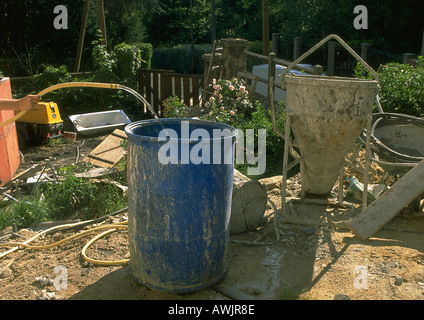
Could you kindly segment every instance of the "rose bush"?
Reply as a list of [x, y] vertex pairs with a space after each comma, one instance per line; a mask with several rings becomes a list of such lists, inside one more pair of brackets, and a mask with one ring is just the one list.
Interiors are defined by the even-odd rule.
[[212, 86], [214, 92], [213, 94], [206, 103], [205, 106], [209, 111], [206, 117], [210, 120], [226, 123], [233, 123], [240, 120], [253, 111], [254, 107], [249, 98], [249, 94], [245, 85], [245, 81], [234, 77], [230, 80], [220, 79], [219, 80], [213, 79]]

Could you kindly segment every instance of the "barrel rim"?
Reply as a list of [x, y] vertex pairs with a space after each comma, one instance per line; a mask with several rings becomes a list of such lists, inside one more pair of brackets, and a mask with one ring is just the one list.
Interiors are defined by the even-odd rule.
[[[209, 141], [218, 141], [222, 139], [235, 139], [238, 134], [238, 129], [231, 126], [223, 123], [206, 120], [201, 119], [185, 118], [163, 118], [161, 119], [153, 119], [143, 120], [137, 121], [127, 125], [124, 129], [128, 137], [135, 137], [154, 142], [163, 142], [163, 140], [159, 140], [159, 137], [138, 135], [132, 132], [135, 128], [141, 125], [158, 124], [159, 121], [163, 123], [170, 122], [180, 122], [184, 121], [200, 123], [205, 123], [219, 126], [220, 128], [217, 127], [216, 129], [228, 129], [231, 131], [231, 135], [227, 136], [222, 136], [218, 138], [210, 137]], [[191, 139], [183, 139], [180, 137], [178, 137], [178, 141], [193, 143], [197, 143], [198, 140], [194, 141]], [[167, 137], [167, 141], [176, 139]]]

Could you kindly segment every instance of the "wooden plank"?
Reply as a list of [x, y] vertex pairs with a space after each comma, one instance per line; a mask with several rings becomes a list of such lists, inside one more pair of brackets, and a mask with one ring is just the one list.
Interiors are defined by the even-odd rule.
[[349, 227], [351, 230], [363, 240], [365, 240], [371, 237], [395, 216], [406, 206], [414, 200], [419, 195], [424, 192], [424, 160], [423, 160], [400, 179], [382, 196], [369, 205], [369, 206], [350, 222]]
[[181, 75], [175, 75], [173, 76], [174, 80], [174, 96], [178, 96], [181, 100], [182, 96], [181, 83]]
[[256, 299], [249, 295], [241, 291], [222, 282], [219, 283], [213, 287], [214, 290], [234, 300], [256, 300]]
[[121, 147], [121, 143], [126, 137], [125, 132], [121, 130], [116, 129], [104, 140], [83, 159], [84, 162], [88, 162], [100, 167], [107, 168], [114, 166], [123, 156], [125, 151], [123, 147]]
[[199, 106], [200, 104], [200, 95], [202, 94], [201, 89], [203, 86], [203, 76], [202, 78], [198, 77], [193, 77], [193, 89], [191, 93], [190, 94], [193, 98], [193, 106]]
[[188, 76], [183, 76], [183, 95], [184, 103], [188, 106], [190, 106], [191, 105], [190, 84], [191, 81], [189, 80], [192, 79]]
[[156, 113], [159, 113], [159, 103], [160, 105], [159, 96], [159, 73], [157, 72], [152, 72], [153, 77], [152, 78], [153, 83], [152, 84], [152, 88], [153, 96], [152, 103], [150, 103]]

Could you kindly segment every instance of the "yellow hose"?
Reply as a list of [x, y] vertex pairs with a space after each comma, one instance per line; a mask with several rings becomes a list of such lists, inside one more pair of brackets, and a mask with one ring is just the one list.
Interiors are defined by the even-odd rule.
[[[0, 247], [4, 247], [15, 246], [15, 247], [1, 254], [0, 255], [0, 259], [15, 251], [20, 247], [24, 247], [30, 249], [45, 249], [53, 247], [82, 236], [90, 232], [105, 229], [111, 229], [91, 239], [84, 247], [82, 251], [83, 258], [87, 261], [102, 265], [119, 265], [128, 263], [129, 259], [125, 259], [116, 261], [105, 261], [92, 259], [87, 256], [85, 252], [90, 245], [103, 236], [119, 229], [128, 229], [127, 222], [102, 226], [87, 230], [69, 237], [48, 245], [38, 246], [32, 246], [28, 244], [47, 232], [67, 227], [75, 226], [87, 222], [81, 222], [81, 223], [61, 225], [62, 226], [56, 226], [41, 232], [23, 243], [15, 242], [0, 243]], [[39, 92], [37, 95], [41, 97], [51, 91], [64, 88], [77, 87], [106, 88], [104, 89], [119, 89], [119, 84], [90, 82], [67, 82], [53, 85]], [[0, 127], [4, 126], [22, 117], [28, 110], [20, 112], [10, 119], [7, 120], [0, 123]]]
[[[44, 96], [45, 94], [54, 90], [65, 88], [74, 87], [89, 87], [96, 88], [115, 89], [119, 89], [119, 84], [106, 83], [88, 82], [65, 82], [67, 83], [62, 83], [54, 85], [51, 86], [43, 90], [37, 94], [40, 97]], [[23, 110], [25, 111], [21, 111], [13, 117], [5, 121], [1, 122], [0, 123], [0, 127], [2, 127], [8, 124], [17, 120], [21, 117], [27, 112], [30, 110]]]
[[33, 241], [41, 235], [56, 229], [59, 229], [72, 226], [76, 226], [86, 222], [80, 222], [80, 223], [57, 226], [51, 228], [43, 231], [26, 241], [22, 243], [18, 242], [12, 242], [0, 243], [0, 247], [8, 247], [13, 246], [16, 247], [0, 255], [0, 259], [12, 252], [16, 250], [20, 247], [24, 247], [28, 249], [38, 250], [51, 248], [69, 241], [83, 236], [91, 232], [101, 230], [110, 229], [98, 235], [93, 238], [83, 247], [82, 251], [82, 255], [85, 260], [92, 263], [102, 265], [122, 265], [128, 263], [130, 259], [125, 259], [121, 260], [113, 261], [96, 260], [88, 257], [85, 253], [89, 246], [97, 240], [105, 235], [120, 229], [127, 229], [128, 227], [127, 222], [111, 224], [100, 226], [87, 230], [78, 233], [56, 242], [47, 245], [35, 246], [27, 244]]

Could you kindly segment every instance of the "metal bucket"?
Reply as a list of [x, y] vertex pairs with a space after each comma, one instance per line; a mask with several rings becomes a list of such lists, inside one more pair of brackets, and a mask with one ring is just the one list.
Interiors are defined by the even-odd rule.
[[[130, 261], [131, 273], [139, 282], [151, 288], [169, 292], [186, 293], [213, 285], [222, 279], [226, 272], [226, 254], [229, 232], [234, 164], [234, 144], [237, 130], [229, 126], [215, 122], [187, 119], [162, 119], [134, 122], [125, 128], [128, 138], [128, 178], [129, 212], [128, 216]], [[168, 133], [172, 138], [161, 139]], [[200, 164], [197, 155], [203, 158]], [[209, 153], [209, 164], [207, 157]]]
[[[285, 137], [286, 143], [290, 143], [290, 128], [293, 132], [294, 136], [293, 146], [298, 147], [301, 154], [301, 163], [303, 167], [302, 182], [305, 194], [326, 195], [330, 193], [343, 165], [345, 157], [352, 148], [362, 130], [370, 120], [373, 101], [379, 90], [378, 77], [374, 70], [360, 57], [340, 38], [336, 35], [329, 35], [288, 66], [281, 75], [282, 79], [282, 88], [287, 89], [286, 102], [286, 130]], [[342, 77], [312, 76], [287, 74], [288, 71], [330, 39], [334, 39], [338, 41], [360, 62], [369, 70], [376, 80], [370, 80]], [[285, 152], [285, 163], [287, 156], [287, 151]], [[286, 150], [292, 147], [285, 147]], [[273, 112], [274, 122], [275, 116]]]
[[286, 110], [286, 116], [291, 117], [291, 126], [295, 139], [295, 146], [299, 148], [305, 164], [305, 173], [304, 177], [305, 191], [311, 194], [324, 195], [330, 192], [340, 172], [339, 168], [343, 165], [345, 157], [352, 148], [359, 135], [366, 124], [367, 117], [372, 113], [372, 104], [376, 93], [377, 81], [339, 77], [305, 76], [288, 75], [285, 80], [287, 89]]

